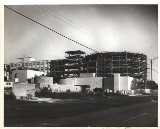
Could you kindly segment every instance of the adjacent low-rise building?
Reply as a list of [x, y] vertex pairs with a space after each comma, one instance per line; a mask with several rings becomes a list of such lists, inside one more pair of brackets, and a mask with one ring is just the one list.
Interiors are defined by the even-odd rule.
[[[119, 72], [118, 74], [114, 74], [114, 76], [112, 77], [96, 77], [90, 76], [90, 78], [86, 72], [87, 77], [68, 78], [64, 79], [60, 79], [60, 84], [67, 85], [79, 86], [84, 89], [85, 88], [92, 90], [96, 88], [101, 88], [105, 90], [118, 91], [127, 91], [131, 90], [131, 83], [133, 79], [133, 77], [125, 76], [120, 76]], [[84, 77], [84, 72], [83, 75]]]
[[27, 98], [31, 97], [29, 98], [35, 97], [35, 84], [25, 83], [13, 83], [12, 92], [18, 100], [20, 97], [29, 97]]
[[44, 60], [36, 61], [34, 58], [28, 57], [24, 58], [17, 58], [17, 62], [15, 63], [10, 63], [10, 71], [19, 70], [23, 70], [27, 69], [39, 71], [43, 72], [47, 75], [49, 76], [50, 74], [50, 61], [48, 60]]
[[16, 70], [12, 71], [12, 82], [27, 83], [34, 83], [34, 77], [38, 76], [45, 75], [45, 73], [40, 71], [31, 70], [25, 69], [27, 70]]

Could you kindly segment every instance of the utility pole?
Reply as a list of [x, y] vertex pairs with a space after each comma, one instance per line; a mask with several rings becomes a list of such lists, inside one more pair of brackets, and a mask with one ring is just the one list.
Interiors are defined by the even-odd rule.
[[102, 88], [104, 91], [104, 56], [101, 55], [101, 59], [102, 67], [102, 77], [103, 75], [102, 82]]
[[152, 69], [153, 71], [152, 67], [153, 61], [159, 57], [157, 57], [152, 59], [151, 60], [151, 82], [153, 78], [152, 77]]
[[152, 58], [151, 60], [151, 82], [152, 80]]

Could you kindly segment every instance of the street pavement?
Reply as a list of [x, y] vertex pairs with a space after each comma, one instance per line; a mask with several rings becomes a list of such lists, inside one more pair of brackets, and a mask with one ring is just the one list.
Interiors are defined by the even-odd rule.
[[56, 118], [57, 119], [50, 119], [42, 121], [37, 123], [37, 122], [29, 126], [39, 126], [44, 127], [42, 126], [59, 127], [157, 127], [158, 125], [158, 102], [154, 101], [152, 102], [150, 102], [138, 104], [122, 107], [114, 108], [103, 110], [95, 111], [84, 113], [74, 115], [70, 115]]

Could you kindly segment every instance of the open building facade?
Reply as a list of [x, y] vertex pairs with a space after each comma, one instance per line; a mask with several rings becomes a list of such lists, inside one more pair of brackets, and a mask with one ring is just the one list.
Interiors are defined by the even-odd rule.
[[82, 75], [81, 73], [94, 73], [95, 78], [96, 77], [113, 77], [115, 73], [119, 73], [121, 77], [122, 76], [127, 76], [131, 77], [136, 78], [142, 81], [146, 81], [147, 77], [147, 56], [143, 54], [126, 52], [110, 52], [96, 53], [88, 55], [85, 55], [85, 52], [79, 50], [77, 51], [69, 51], [65, 52], [66, 58], [67, 59], [51, 60], [50, 63], [50, 76], [52, 76], [56, 78], [61, 77], [67, 78], [70, 77], [80, 77], [80, 73]]

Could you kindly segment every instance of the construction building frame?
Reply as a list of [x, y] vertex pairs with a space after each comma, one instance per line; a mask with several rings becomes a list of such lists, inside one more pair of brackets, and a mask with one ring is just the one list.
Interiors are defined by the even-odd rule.
[[75, 77], [79, 77], [81, 72], [82, 73], [95, 73], [95, 76], [100, 77], [111, 77], [116, 73], [120, 73], [121, 76], [128, 76], [136, 78], [142, 81], [146, 81], [147, 77], [147, 56], [143, 54], [138, 53], [122, 52], [110, 52], [94, 53], [87, 55], [83, 51], [79, 50], [75, 51], [69, 51], [65, 52], [65, 59], [51, 60], [50, 63], [50, 76], [52, 76], [55, 78], [59, 78], [64, 77], [62, 78]]

